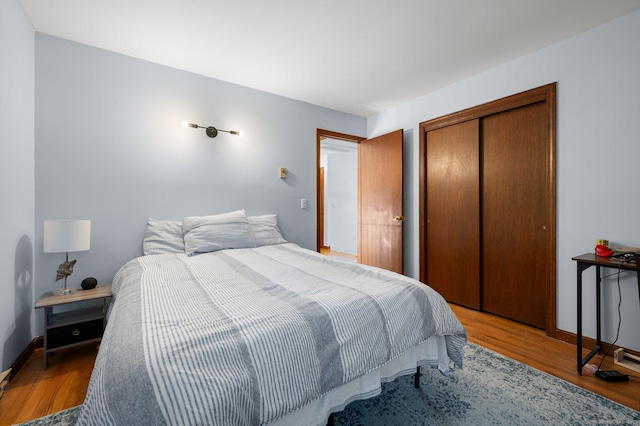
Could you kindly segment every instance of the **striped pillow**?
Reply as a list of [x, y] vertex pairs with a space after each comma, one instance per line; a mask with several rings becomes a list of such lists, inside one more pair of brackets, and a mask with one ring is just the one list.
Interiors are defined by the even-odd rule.
[[199, 216], [185, 217], [182, 222], [184, 235], [185, 251], [189, 256], [196, 254], [211, 252], [226, 249], [244, 248], [255, 247], [255, 241], [248, 220], [247, 216], [244, 210], [238, 210], [233, 212], [209, 216]]
[[174, 253], [184, 253], [185, 249], [183, 233], [182, 221], [164, 221], [148, 218], [146, 229], [143, 242], [143, 255]]
[[255, 216], [249, 216], [248, 221], [254, 236], [256, 247], [269, 245], [282, 244], [287, 242], [282, 236], [279, 229], [277, 221], [277, 217], [274, 213], [269, 215]]

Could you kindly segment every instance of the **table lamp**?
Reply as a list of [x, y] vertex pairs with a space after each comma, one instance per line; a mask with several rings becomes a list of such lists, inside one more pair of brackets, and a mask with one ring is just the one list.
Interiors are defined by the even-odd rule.
[[77, 290], [74, 288], [67, 288], [67, 278], [73, 271], [76, 260], [69, 261], [68, 252], [83, 251], [90, 249], [91, 220], [44, 220], [44, 226], [43, 251], [46, 253], [55, 253], [66, 252], [66, 260], [59, 267], [56, 274], [56, 282], [64, 277], [64, 287], [53, 290], [53, 295], [62, 295], [69, 294]]

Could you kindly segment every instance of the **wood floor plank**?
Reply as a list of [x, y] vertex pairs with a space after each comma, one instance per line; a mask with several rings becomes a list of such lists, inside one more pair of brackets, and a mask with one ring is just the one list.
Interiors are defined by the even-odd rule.
[[[575, 345], [547, 337], [543, 331], [490, 314], [475, 311], [455, 305], [450, 305], [467, 330], [470, 341], [598, 394], [636, 410], [640, 410], [640, 373], [614, 366], [612, 357], [606, 357], [602, 369], [614, 369], [633, 376], [627, 383], [608, 383], [586, 372], [579, 376], [575, 369], [576, 358]], [[87, 344], [52, 353], [48, 370], [43, 369], [43, 349], [36, 349], [9, 385], [0, 403], [0, 426], [24, 422], [82, 404], [85, 397], [96, 354], [96, 344]], [[602, 356], [596, 355], [591, 362], [599, 363]]]

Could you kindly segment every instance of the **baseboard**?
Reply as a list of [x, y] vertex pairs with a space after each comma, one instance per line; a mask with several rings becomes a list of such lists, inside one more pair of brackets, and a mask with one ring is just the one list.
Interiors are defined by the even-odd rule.
[[[577, 345], [577, 335], [563, 330], [556, 329], [556, 339], [569, 343], [573, 345]], [[583, 348], [590, 350], [591, 348], [595, 347], [597, 343], [595, 339], [582, 336], [582, 344]], [[614, 345], [609, 351], [610, 343], [606, 342], [602, 342], [603, 351], [609, 350], [608, 353], [607, 355], [613, 357], [616, 350], [621, 349], [621, 347]], [[636, 356], [640, 356], [640, 352], [624, 349], [625, 352]]]
[[44, 336], [38, 336], [34, 338], [13, 363], [10, 368], [11, 368], [11, 372], [7, 379], [10, 382], [16, 375], [19, 371], [22, 366], [24, 365], [35, 350], [36, 349], [44, 347]]
[[[576, 334], [564, 331], [565, 330], [556, 329], [555, 332], [556, 339], [575, 345], [577, 344], [577, 336]], [[595, 340], [586, 338], [583, 337], [583, 345], [584, 347], [586, 342], [588, 346], [595, 345]], [[586, 340], [592, 340], [592, 343], [587, 343]]]

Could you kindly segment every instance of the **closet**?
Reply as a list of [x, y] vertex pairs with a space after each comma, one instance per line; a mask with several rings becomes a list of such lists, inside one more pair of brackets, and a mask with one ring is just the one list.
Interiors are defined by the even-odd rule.
[[555, 102], [556, 83], [545, 86], [425, 122], [420, 125], [420, 279], [442, 294], [449, 302], [502, 316], [546, 330], [552, 336], [555, 331]]

